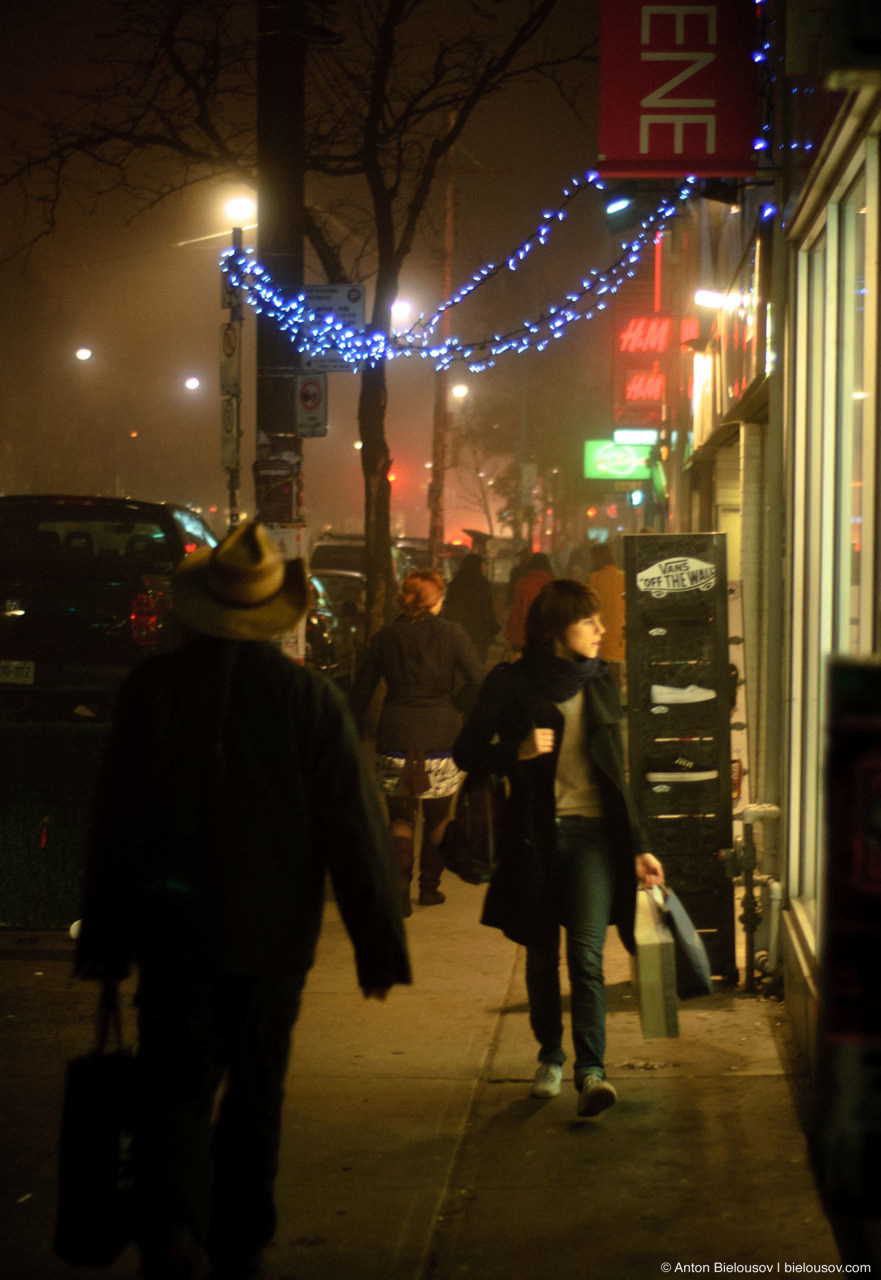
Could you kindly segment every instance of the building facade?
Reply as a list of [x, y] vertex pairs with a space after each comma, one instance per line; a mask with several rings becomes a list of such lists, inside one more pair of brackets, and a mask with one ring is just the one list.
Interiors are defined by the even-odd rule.
[[787, 1007], [799, 1043], [811, 1064], [815, 1063], [827, 862], [846, 833], [827, 830], [824, 791], [827, 723], [827, 667], [831, 656], [867, 657], [879, 652], [879, 536], [878, 506], [879, 236], [881, 232], [881, 21], [873, 5], [792, 0], [763, 8], [766, 120], [758, 141], [768, 150], [753, 179], [693, 201], [684, 214], [693, 268], [682, 277], [721, 294], [711, 321], [701, 320], [699, 340], [683, 350], [682, 384], [689, 392], [687, 419], [678, 425], [685, 443], [668, 467], [671, 530], [720, 530], [728, 535], [729, 576], [740, 588], [749, 774], [742, 802], [765, 806], [756, 824], [760, 869], [775, 890], [766, 899], [767, 969], [783, 973]]

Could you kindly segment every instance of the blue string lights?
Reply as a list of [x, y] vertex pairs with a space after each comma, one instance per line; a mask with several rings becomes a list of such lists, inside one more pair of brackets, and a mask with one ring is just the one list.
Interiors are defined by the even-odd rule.
[[606, 190], [604, 180], [593, 170], [580, 177], [573, 177], [563, 191], [563, 199], [555, 209], [543, 213], [535, 231], [513, 252], [498, 263], [485, 264], [428, 318], [422, 317], [407, 331], [390, 336], [380, 331], [354, 330], [327, 313], [319, 315], [309, 309], [305, 293], [289, 300], [273, 284], [271, 276], [250, 250], [226, 252], [220, 264], [231, 285], [242, 289], [243, 299], [259, 313], [272, 317], [304, 356], [312, 359], [335, 352], [356, 372], [366, 365], [412, 357], [431, 360], [437, 370], [448, 369], [455, 361], [465, 363], [470, 373], [477, 373], [494, 366], [498, 356], [544, 350], [552, 341], [559, 340], [572, 322], [590, 319], [603, 312], [619, 289], [636, 275], [644, 250], [652, 244], [659, 230], [695, 192], [696, 177], [687, 177], [642, 218], [637, 231], [620, 245], [620, 257], [604, 271], [592, 268], [574, 289], [532, 321], [528, 319], [507, 332], [471, 342], [452, 336], [438, 341], [435, 336], [441, 317], [506, 267], [513, 272], [537, 249], [548, 244], [553, 228], [566, 218], [568, 204], [586, 189]]

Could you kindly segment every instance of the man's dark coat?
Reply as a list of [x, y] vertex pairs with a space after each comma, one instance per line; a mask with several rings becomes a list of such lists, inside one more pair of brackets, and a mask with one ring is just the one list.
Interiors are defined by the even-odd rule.
[[399, 896], [387, 826], [346, 705], [332, 684], [290, 660], [273, 644], [216, 640], [200, 635], [174, 653], [148, 660], [129, 674], [121, 687], [113, 730], [96, 801], [85, 881], [83, 922], [76, 967], [83, 976], [112, 979], [126, 975], [131, 960], [157, 968], [270, 977], [304, 973], [311, 965], [320, 928], [327, 874], [355, 950], [359, 982], [366, 990], [411, 980]]

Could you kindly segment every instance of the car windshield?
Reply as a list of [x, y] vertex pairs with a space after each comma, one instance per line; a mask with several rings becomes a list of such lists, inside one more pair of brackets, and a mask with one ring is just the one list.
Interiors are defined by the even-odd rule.
[[107, 514], [91, 508], [78, 508], [71, 504], [60, 504], [56, 507], [14, 503], [0, 505], [0, 558], [19, 563], [81, 563], [85, 561], [132, 561], [148, 564], [173, 563], [181, 553], [157, 522], [143, 515], [125, 512], [119, 519], [108, 519]]
[[366, 590], [366, 579], [363, 574], [350, 572], [330, 572], [322, 573], [320, 579], [313, 578], [330, 602], [332, 608], [336, 611], [347, 602], [358, 604], [362, 603]]
[[344, 570], [360, 572], [366, 572], [366, 550], [363, 543], [322, 543], [316, 544], [311, 559], [311, 566], [316, 570]]

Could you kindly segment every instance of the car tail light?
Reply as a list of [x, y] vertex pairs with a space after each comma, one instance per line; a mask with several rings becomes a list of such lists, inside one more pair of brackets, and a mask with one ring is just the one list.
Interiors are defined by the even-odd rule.
[[131, 634], [134, 644], [141, 647], [153, 647], [157, 645], [162, 625], [170, 610], [171, 605], [168, 578], [156, 575], [142, 575], [143, 590], [135, 593], [132, 598], [130, 616]]
[[152, 647], [157, 644], [159, 632], [159, 624], [154, 597], [148, 592], [134, 594], [132, 600], [130, 618], [132, 640], [136, 645], [144, 647]]

